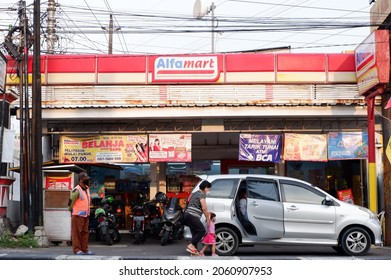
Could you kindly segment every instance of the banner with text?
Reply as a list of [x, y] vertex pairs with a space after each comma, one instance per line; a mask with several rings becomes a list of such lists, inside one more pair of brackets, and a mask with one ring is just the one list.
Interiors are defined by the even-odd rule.
[[143, 134], [139, 135], [104, 135], [85, 137], [75, 137], [61, 136], [60, 141], [60, 163], [117, 163], [121, 162], [132, 163], [139, 163], [148, 162], [148, 136]]
[[365, 132], [330, 132], [328, 135], [328, 160], [359, 159], [366, 159], [368, 152], [368, 134]]
[[281, 162], [281, 135], [272, 135], [250, 134], [240, 134], [239, 145], [239, 160], [248, 161], [274, 162]]
[[191, 134], [149, 134], [150, 147], [149, 156], [150, 162], [191, 162], [192, 158], [191, 155], [192, 139]]
[[72, 180], [72, 179], [71, 175], [66, 175], [64, 176], [47, 176], [46, 179], [46, 184], [45, 188], [49, 190], [71, 190], [72, 188], [72, 184], [71, 186]]
[[299, 134], [285, 133], [284, 152], [284, 159], [291, 161], [327, 161], [327, 134]]

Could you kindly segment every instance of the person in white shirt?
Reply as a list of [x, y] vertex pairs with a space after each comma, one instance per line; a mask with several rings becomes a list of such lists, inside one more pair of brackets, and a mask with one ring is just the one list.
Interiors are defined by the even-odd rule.
[[244, 220], [248, 222], [247, 209], [247, 198], [246, 191], [247, 190], [244, 189], [240, 190], [239, 197], [240, 198], [239, 203], [239, 207], [241, 212], [244, 219]]

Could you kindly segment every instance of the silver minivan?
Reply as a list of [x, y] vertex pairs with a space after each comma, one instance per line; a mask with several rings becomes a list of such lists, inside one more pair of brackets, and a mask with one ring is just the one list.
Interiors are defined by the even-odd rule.
[[[225, 174], [227, 175], [219, 175], [201, 176], [211, 183], [212, 187], [206, 198], [208, 209], [216, 214], [216, 254], [223, 256], [234, 255], [239, 246], [262, 244], [331, 246], [338, 252], [354, 256], [364, 255], [370, 250], [371, 244], [382, 246], [382, 229], [377, 215], [366, 208], [340, 201], [321, 189], [301, 180], [282, 176], [241, 174], [237, 175]], [[239, 209], [239, 194], [243, 190], [247, 195], [247, 214], [249, 223], [245, 223]], [[190, 239], [192, 235], [186, 226], [184, 235], [186, 239]], [[193, 191], [198, 191], [198, 184]]]

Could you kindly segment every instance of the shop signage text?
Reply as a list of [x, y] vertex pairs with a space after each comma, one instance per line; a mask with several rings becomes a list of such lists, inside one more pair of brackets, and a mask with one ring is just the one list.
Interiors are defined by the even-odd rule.
[[374, 87], [380, 84], [385, 84], [389, 82], [390, 66], [389, 41], [389, 30], [376, 30], [369, 35], [355, 50], [355, 58], [357, 82], [358, 86], [358, 91], [361, 96], [365, 94]]
[[219, 77], [218, 56], [164, 56], [162, 57], [156, 57], [153, 66], [153, 82], [170, 81], [216, 81]]
[[281, 135], [271, 135], [249, 134], [240, 134], [239, 156], [238, 160], [250, 161], [273, 162], [280, 162], [281, 148]]

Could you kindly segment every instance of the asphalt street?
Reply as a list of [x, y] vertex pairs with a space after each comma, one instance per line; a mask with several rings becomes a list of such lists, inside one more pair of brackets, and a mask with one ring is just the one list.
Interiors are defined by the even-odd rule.
[[[126, 234], [122, 234], [122, 241], [111, 246], [106, 245], [100, 242], [96, 242], [92, 236], [90, 239], [90, 244], [89, 249], [96, 253], [92, 256], [77, 256], [73, 255], [71, 246], [61, 243], [57, 245], [51, 243], [49, 247], [41, 248], [28, 248], [8, 249], [0, 248], [0, 260], [50, 260], [95, 259], [108, 260], [106, 259], [131, 260], [150, 260], [169, 259], [176, 260], [181, 259], [204, 258], [212, 258], [211, 256], [199, 257], [190, 257], [186, 251], [187, 241], [185, 240], [174, 241], [165, 246], [161, 246], [159, 240], [151, 238], [140, 244], [134, 244], [132, 239]], [[215, 258], [234, 259], [271, 260], [304, 260], [315, 259], [336, 260], [340, 259], [345, 260], [353, 259], [366, 260], [391, 260], [391, 246], [377, 247], [372, 247], [369, 253], [365, 256], [355, 257], [343, 255], [339, 254], [329, 247], [309, 246], [294, 246], [258, 245], [251, 247], [241, 247], [234, 256], [226, 257], [212, 257]]]

